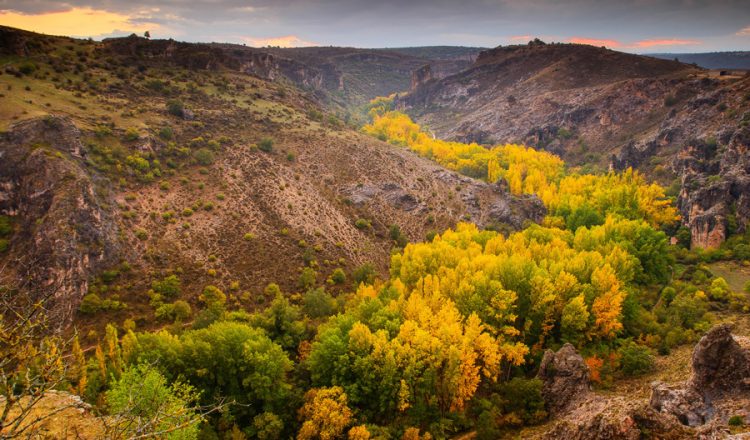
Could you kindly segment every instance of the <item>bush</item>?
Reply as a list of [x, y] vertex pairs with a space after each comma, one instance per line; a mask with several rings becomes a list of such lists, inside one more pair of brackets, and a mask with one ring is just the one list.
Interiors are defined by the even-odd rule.
[[0, 253], [3, 252], [4, 252], [8, 249], [9, 245], [9, 240], [5, 239], [0, 239]]
[[157, 293], [161, 295], [166, 298], [173, 298], [179, 296], [181, 292], [181, 283], [179, 279], [176, 275], [170, 275], [159, 281], [152, 281], [152, 289]]
[[317, 277], [317, 273], [311, 267], [305, 267], [302, 271], [298, 280], [298, 286], [302, 289], [308, 289], [314, 286], [316, 282]]
[[355, 227], [361, 230], [363, 229], [370, 228], [372, 226], [370, 221], [366, 219], [360, 218], [355, 221]]
[[636, 376], [650, 372], [653, 368], [654, 364], [654, 360], [652, 352], [648, 347], [637, 344], [633, 341], [629, 341], [619, 349], [621, 371], [627, 376]]
[[171, 100], [166, 103], [166, 106], [168, 113], [178, 117], [183, 117], [185, 112], [184, 106], [182, 102], [178, 100]]
[[194, 156], [197, 162], [202, 165], [207, 166], [213, 164], [214, 160], [215, 160], [214, 155], [212, 151], [206, 148], [201, 148], [194, 152]]
[[144, 229], [140, 228], [135, 230], [135, 235], [139, 240], [144, 241], [148, 239], [148, 232]]
[[37, 70], [37, 66], [34, 63], [30, 62], [25, 62], [18, 67], [18, 71], [23, 74], [25, 75], [29, 75], [33, 73], [33, 72]]
[[258, 148], [262, 151], [269, 153], [273, 151], [273, 146], [274, 142], [272, 138], [265, 137], [258, 142]]
[[733, 415], [735, 416], [730, 417], [728, 421], [728, 425], [731, 426], [743, 426], [744, 424], [744, 419], [742, 416], [738, 415]]
[[332, 280], [334, 284], [342, 284], [346, 282], [346, 275], [343, 269], [339, 268], [337, 268], [332, 272], [331, 276], [331, 280]]
[[79, 309], [82, 313], [88, 314], [95, 313], [101, 309], [101, 299], [96, 293], [91, 293], [84, 296], [81, 302]]
[[255, 234], [248, 232], [243, 235], [243, 240], [248, 241], [252, 241], [254, 238], [255, 240]]
[[160, 129], [159, 133], [159, 137], [165, 140], [169, 140], [173, 139], [174, 136], [174, 132], [172, 128], [167, 126]]
[[321, 318], [330, 316], [334, 314], [336, 310], [336, 301], [323, 287], [309, 290], [305, 293], [303, 300], [303, 310], [310, 318]]
[[359, 285], [360, 283], [371, 284], [375, 281], [375, 270], [371, 263], [366, 263], [354, 269], [352, 273], [352, 277], [355, 283], [355, 284]]
[[10, 235], [13, 230], [10, 220], [11, 219], [7, 216], [0, 215], [0, 237], [6, 237]]
[[515, 416], [505, 418], [509, 420], [515, 420], [523, 424], [528, 425], [536, 424], [542, 422], [547, 416], [544, 406], [544, 401], [541, 393], [542, 389], [542, 382], [538, 379], [525, 379], [516, 377], [509, 381], [500, 385], [499, 392], [503, 402], [503, 413]]
[[134, 141], [139, 139], [140, 135], [139, 131], [134, 127], [131, 127], [126, 130], [125, 137], [126, 141]]

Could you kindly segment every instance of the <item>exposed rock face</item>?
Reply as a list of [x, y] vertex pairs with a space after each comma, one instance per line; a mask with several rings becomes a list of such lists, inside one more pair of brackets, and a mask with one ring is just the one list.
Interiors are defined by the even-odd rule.
[[738, 232], [744, 232], [750, 220], [750, 138], [750, 128], [744, 127], [733, 132], [725, 133], [709, 141], [703, 140], [694, 140], [686, 145], [673, 162], [673, 167], [682, 177], [682, 188], [678, 202], [684, 221], [691, 230], [693, 247], [715, 248], [723, 242], [728, 232], [728, 216], [734, 215]]
[[20, 282], [29, 281], [27, 288], [40, 297], [50, 295], [52, 299], [50, 306], [54, 318], [62, 326], [68, 323], [88, 289], [88, 280], [92, 272], [110, 263], [117, 251], [116, 238], [117, 232], [106, 204], [80, 160], [84, 153], [78, 130], [67, 118], [49, 116], [17, 123], [0, 139], [0, 213], [15, 217], [20, 227], [18, 232], [13, 236], [7, 261]]
[[412, 72], [411, 79], [411, 90], [413, 91], [423, 84], [433, 79], [432, 70], [431, 66], [428, 64], [419, 68]]
[[750, 353], [737, 342], [731, 333], [731, 326], [726, 324], [716, 326], [703, 336], [694, 349], [692, 358], [693, 374], [690, 380], [679, 386], [669, 386], [659, 382], [652, 384], [652, 394], [649, 405], [659, 412], [675, 416], [684, 425], [696, 427], [711, 423], [716, 416], [726, 412], [721, 410], [724, 402], [737, 400], [739, 396], [746, 395], [750, 387]]
[[580, 402], [590, 390], [589, 369], [581, 356], [571, 344], [566, 344], [556, 352], [547, 349], [542, 359], [537, 377], [543, 381], [543, 388], [542, 393], [549, 411], [552, 415], [563, 413], [575, 403]]
[[[504, 225], [517, 230], [523, 228], [528, 221], [540, 223], [546, 214], [546, 209], [541, 201], [535, 196], [515, 196], [509, 193], [507, 189], [501, 185], [485, 183], [435, 166], [433, 173], [435, 179], [459, 189], [458, 194], [465, 211], [465, 218], [482, 227]], [[381, 199], [394, 208], [407, 212], [428, 213], [427, 205], [407, 189], [393, 182], [387, 182], [380, 185], [366, 185], [362, 184], [340, 188], [340, 193], [344, 194], [354, 206], [361, 207], [371, 203], [377, 199]]]
[[750, 353], [741, 347], [731, 334], [732, 327], [728, 324], [714, 326], [706, 335], [704, 335], [695, 347], [692, 358], [693, 370], [693, 376], [690, 384], [693, 389], [711, 398], [727, 393], [739, 392], [747, 389], [750, 384]]
[[661, 412], [671, 414], [677, 417], [681, 424], [693, 427], [703, 425], [710, 416], [710, 412], [702, 396], [693, 389], [687, 389], [679, 387], [671, 387], [661, 382], [657, 382], [652, 385], [652, 393], [649, 405], [655, 410]]

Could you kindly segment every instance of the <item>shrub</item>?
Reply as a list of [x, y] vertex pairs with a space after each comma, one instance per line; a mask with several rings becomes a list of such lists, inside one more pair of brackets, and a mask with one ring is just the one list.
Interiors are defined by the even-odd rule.
[[178, 100], [169, 100], [166, 104], [166, 106], [168, 113], [178, 117], [184, 117], [184, 106], [182, 102]]
[[126, 130], [125, 136], [125, 140], [130, 141], [134, 141], [139, 139], [140, 135], [139, 131], [134, 127], [131, 127]]
[[152, 281], [152, 289], [156, 292], [167, 298], [173, 298], [179, 296], [181, 292], [181, 281], [177, 276], [173, 274], [166, 277], [159, 281]]
[[305, 267], [302, 271], [299, 277], [298, 282], [298, 286], [302, 289], [308, 289], [315, 285], [317, 277], [317, 274], [314, 269], [309, 267]]
[[214, 160], [215, 160], [213, 152], [207, 148], [201, 148], [194, 152], [194, 156], [197, 162], [202, 165], [207, 166], [213, 164]]
[[135, 235], [139, 240], [144, 241], [148, 239], [148, 233], [145, 229], [139, 228], [135, 230]]
[[18, 67], [18, 71], [23, 74], [25, 75], [29, 75], [33, 73], [33, 72], [37, 70], [37, 66], [34, 63], [30, 62], [25, 62]]
[[346, 282], [346, 275], [343, 269], [339, 268], [337, 268], [332, 272], [331, 276], [331, 280], [336, 284], [342, 284]]
[[189, 217], [193, 215], [194, 211], [190, 207], [186, 207], [188, 208], [183, 209], [182, 214], [183, 217]]
[[272, 152], [273, 148], [274, 141], [270, 138], [266, 137], [259, 141], [257, 145], [260, 150], [268, 153]]
[[159, 133], [159, 137], [165, 140], [169, 140], [173, 139], [174, 136], [174, 132], [172, 128], [167, 126], [160, 129]]
[[647, 373], [653, 369], [654, 363], [653, 355], [651, 349], [645, 346], [637, 344], [633, 341], [629, 341], [619, 349], [621, 367], [621, 371], [627, 376], [635, 376]]
[[354, 269], [352, 273], [352, 277], [355, 282], [358, 286], [360, 283], [371, 284], [374, 282], [375, 276], [375, 270], [371, 263], [366, 263]]
[[513, 417], [506, 417], [506, 420], [514, 421], [518, 424], [530, 425], [540, 423], [547, 417], [547, 413], [544, 408], [544, 401], [542, 395], [542, 382], [538, 379], [525, 379], [517, 377], [509, 381], [500, 385], [499, 391], [503, 404], [503, 413]]
[[11, 219], [7, 216], [0, 215], [0, 237], [5, 237], [9, 235], [10, 235], [13, 230], [10, 220]]
[[744, 419], [742, 416], [738, 415], [734, 415], [728, 419], [728, 425], [731, 426], [743, 426], [744, 424]]
[[9, 240], [5, 239], [0, 239], [0, 253], [5, 251], [8, 249], [9, 245]]
[[303, 309], [308, 316], [312, 318], [321, 318], [333, 315], [336, 310], [336, 301], [323, 287], [308, 290], [303, 297]]
[[101, 299], [96, 293], [91, 293], [84, 296], [81, 302], [79, 309], [82, 313], [88, 314], [95, 313], [101, 309]]
[[366, 219], [360, 218], [355, 221], [355, 227], [361, 230], [364, 229], [369, 228], [372, 226], [370, 221]]
[[244, 234], [243, 239], [246, 241], [251, 241], [255, 238], [255, 234], [249, 232]]

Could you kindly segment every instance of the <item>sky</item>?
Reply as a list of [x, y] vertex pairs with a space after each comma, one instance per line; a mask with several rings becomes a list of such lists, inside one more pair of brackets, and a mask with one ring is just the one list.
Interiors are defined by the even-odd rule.
[[449, 45], [492, 47], [511, 44], [523, 44], [536, 37], [549, 42], [572, 42], [592, 44], [633, 53], [674, 52], [678, 53], [741, 50], [750, 50], [750, 0], [569, 0], [208, 0], [68, 0], [0, 0], [0, 24], [50, 34], [99, 39], [149, 31], [153, 38], [172, 38], [183, 41], [241, 43], [250, 46], [321, 46], [390, 47]]

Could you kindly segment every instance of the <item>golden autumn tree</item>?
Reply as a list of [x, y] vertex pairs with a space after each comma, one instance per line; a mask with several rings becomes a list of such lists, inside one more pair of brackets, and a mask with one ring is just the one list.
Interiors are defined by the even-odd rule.
[[326, 388], [315, 388], [308, 391], [305, 396], [305, 403], [299, 412], [299, 416], [302, 421], [302, 425], [297, 436], [297, 440], [309, 440], [313, 439], [330, 440], [342, 437], [345, 430], [350, 424], [352, 420], [352, 412], [349, 408], [346, 394], [342, 388], [337, 386]]

